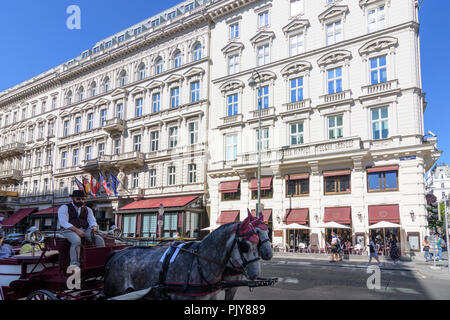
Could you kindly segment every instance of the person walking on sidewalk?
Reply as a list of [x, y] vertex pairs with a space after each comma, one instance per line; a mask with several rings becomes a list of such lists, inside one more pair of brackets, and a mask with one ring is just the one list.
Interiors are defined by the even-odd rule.
[[375, 243], [376, 239], [374, 235], [372, 238], [372, 239], [369, 244], [369, 251], [370, 257], [367, 266], [370, 266], [371, 264], [372, 258], [373, 258], [378, 262], [378, 266], [382, 268], [382, 264], [379, 259], [376, 246]]
[[390, 245], [391, 249], [390, 256], [392, 258], [394, 262], [392, 265], [396, 266], [394, 265], [400, 264], [400, 255], [398, 251], [396, 235], [392, 235], [392, 237], [390, 241]]
[[436, 236], [434, 232], [431, 232], [430, 235], [429, 239], [430, 245], [430, 260], [434, 260], [437, 256], [437, 240]]
[[438, 234], [437, 237], [437, 243], [438, 253], [439, 261], [442, 261], [442, 253], [443, 249], [446, 245], [444, 240], [443, 240], [441, 235]]
[[425, 258], [425, 262], [428, 262], [428, 258], [430, 247], [430, 242], [428, 240], [428, 236], [425, 236], [424, 240], [422, 241], [422, 245], [424, 253]]
[[339, 241], [335, 233], [333, 231], [331, 234], [332, 238], [331, 243], [331, 258], [330, 262], [337, 262], [339, 261], [338, 254], [338, 247]]

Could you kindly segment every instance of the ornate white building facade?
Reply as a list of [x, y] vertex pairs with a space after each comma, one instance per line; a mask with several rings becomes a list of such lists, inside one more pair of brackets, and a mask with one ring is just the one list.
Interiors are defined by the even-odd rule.
[[431, 169], [431, 170], [427, 172], [426, 185], [426, 193], [430, 193], [435, 195], [438, 201], [442, 201], [446, 198], [450, 197], [450, 167], [445, 164], [438, 164]]

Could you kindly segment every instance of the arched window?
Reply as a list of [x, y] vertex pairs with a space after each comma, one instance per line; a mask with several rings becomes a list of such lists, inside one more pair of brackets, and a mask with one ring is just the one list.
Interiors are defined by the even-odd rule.
[[156, 68], [155, 70], [156, 74], [159, 74], [163, 72], [163, 60], [164, 59], [161, 58], [157, 59], [156, 64]]
[[178, 49], [174, 55], [173, 63], [173, 67], [176, 68], [180, 67], [182, 63], [182, 56], [180, 51]]
[[104, 93], [108, 92], [110, 89], [110, 82], [109, 77], [106, 77], [103, 82], [103, 87]]
[[96, 95], [96, 82], [92, 82], [90, 86], [90, 96], [93, 97]]
[[72, 91], [69, 91], [66, 96], [66, 104], [69, 105], [72, 103]]
[[83, 101], [84, 97], [84, 89], [85, 88], [81, 87], [80, 88], [78, 91], [78, 101], [81, 101], [79, 102]]
[[146, 67], [144, 63], [141, 63], [141, 64], [138, 69], [139, 75], [139, 80], [142, 80], [146, 78]]
[[202, 48], [200, 43], [199, 43], [195, 45], [193, 51], [193, 60], [196, 61], [200, 60], [202, 57]]
[[123, 70], [120, 74], [119, 80], [120, 82], [120, 86], [125, 86], [127, 83], [127, 74], [125, 70]]

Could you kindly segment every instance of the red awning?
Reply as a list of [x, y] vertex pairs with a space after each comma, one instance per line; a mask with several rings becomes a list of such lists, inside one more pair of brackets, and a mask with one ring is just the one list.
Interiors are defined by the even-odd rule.
[[[265, 178], [261, 178], [261, 190], [269, 190], [271, 189], [272, 181], [273, 177], [263, 177]], [[254, 178], [256, 179], [252, 179], [250, 185], [250, 190], [255, 191], [258, 189], [258, 179]]]
[[183, 207], [190, 203], [198, 198], [198, 196], [185, 196], [183, 197], [157, 198], [153, 199], [141, 200], [133, 202], [119, 209], [120, 210], [129, 210], [150, 209], [158, 209], [161, 203], [165, 208], [176, 207]]
[[219, 225], [230, 223], [236, 221], [240, 214], [240, 212], [239, 210], [236, 210], [232, 211], [222, 211], [219, 217], [216, 222]]
[[399, 168], [396, 164], [395, 166], [388, 166], [378, 167], [368, 168], [365, 170], [369, 173], [378, 172], [395, 171], [398, 171], [398, 167]]
[[38, 210], [38, 208], [24, 208], [19, 210], [5, 220], [2, 221], [2, 227], [5, 228], [9, 228], [14, 226], [19, 222], [30, 214]]
[[294, 223], [301, 224], [306, 224], [308, 223], [309, 209], [287, 209], [286, 212], [285, 220], [286, 224], [290, 224]]
[[349, 175], [351, 174], [351, 170], [337, 170], [333, 171], [327, 171], [323, 172], [323, 176], [325, 177], [334, 176], [338, 176]]
[[220, 183], [219, 190], [220, 193], [234, 193], [238, 192], [240, 183], [239, 179], [238, 181], [234, 181], [224, 182]]
[[307, 173], [303, 173], [305, 174], [296, 174], [286, 175], [285, 178], [286, 182], [288, 180], [298, 180], [307, 179], [309, 178], [309, 174]]
[[325, 223], [333, 221], [337, 223], [346, 224], [351, 224], [351, 207], [333, 207], [331, 208], [325, 208], [324, 221]]
[[33, 216], [40, 215], [45, 215], [54, 214], [52, 213], [57, 214], [58, 210], [60, 206], [55, 206], [57, 207], [50, 207], [39, 211], [33, 214]]
[[[268, 222], [272, 214], [272, 209], [264, 209], [263, 214], [265, 224], [266, 223]], [[256, 210], [252, 210], [251, 213], [255, 218], [256, 216]]]
[[385, 221], [395, 223], [400, 223], [399, 210], [399, 206], [397, 205], [380, 205], [376, 206], [369, 206], [368, 213], [369, 211], [369, 224], [373, 224], [377, 223], [381, 221]]

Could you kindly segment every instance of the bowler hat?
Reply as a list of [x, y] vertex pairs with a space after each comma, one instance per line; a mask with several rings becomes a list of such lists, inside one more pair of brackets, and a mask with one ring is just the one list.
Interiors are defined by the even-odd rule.
[[71, 197], [76, 197], [74, 198], [80, 197], [84, 197], [82, 198], [86, 197], [86, 195], [84, 191], [80, 190], [74, 190], [70, 196]]

